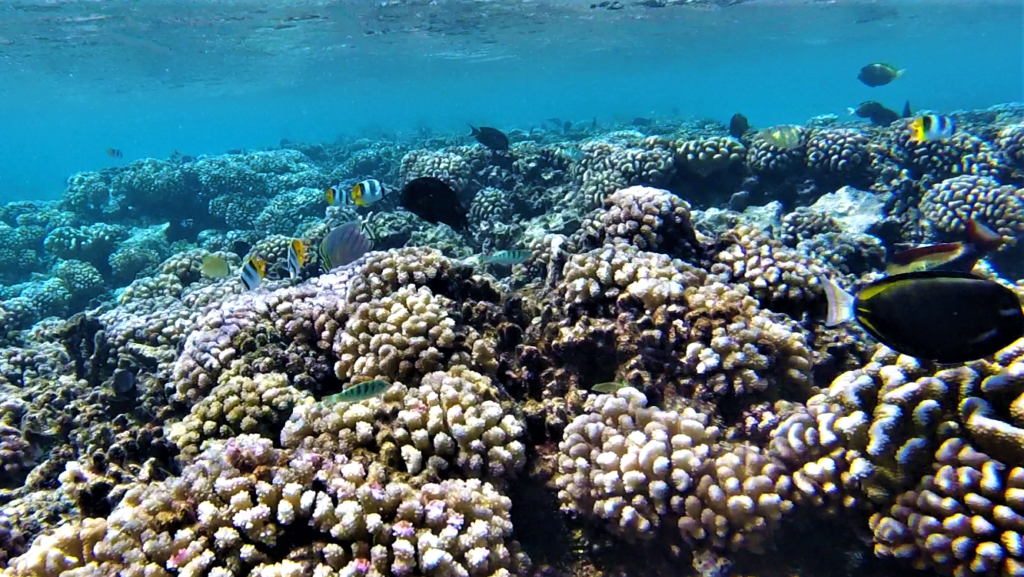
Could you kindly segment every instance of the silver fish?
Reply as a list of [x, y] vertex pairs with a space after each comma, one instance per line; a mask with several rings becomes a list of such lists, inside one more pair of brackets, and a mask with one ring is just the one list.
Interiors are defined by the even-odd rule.
[[335, 268], [349, 264], [362, 256], [372, 248], [373, 243], [363, 229], [362, 222], [355, 220], [346, 223], [330, 231], [320, 244], [319, 253], [323, 269], [328, 272]]

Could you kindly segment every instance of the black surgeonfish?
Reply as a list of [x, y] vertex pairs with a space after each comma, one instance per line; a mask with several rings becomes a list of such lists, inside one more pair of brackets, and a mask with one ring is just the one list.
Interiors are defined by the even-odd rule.
[[890, 65], [882, 63], [874, 63], [863, 67], [856, 78], [869, 87], [877, 87], [886, 85], [905, 74], [905, 69], [897, 69]]
[[969, 273], [941, 271], [923, 271], [889, 276], [869, 284], [855, 296], [845, 292], [831, 280], [822, 280], [828, 302], [827, 326], [835, 326], [853, 319], [878, 341], [901, 354], [945, 364], [963, 363], [987, 357], [1008, 346], [1024, 335], [1024, 312], [1014, 291], [998, 283]]
[[888, 126], [900, 118], [899, 114], [892, 110], [875, 101], [867, 101], [862, 103], [855, 108], [848, 108], [848, 112], [859, 117], [868, 119], [876, 126]]
[[741, 138], [746, 132], [750, 130], [750, 125], [747, 118], [742, 113], [736, 113], [730, 118], [729, 130], [730, 136], [737, 139]]
[[431, 223], [444, 223], [456, 230], [463, 230], [468, 226], [467, 211], [459, 201], [456, 192], [448, 185], [436, 177], [421, 177], [408, 182], [402, 189], [399, 196], [400, 205], [410, 212]]
[[472, 131], [471, 135], [480, 143], [491, 150], [508, 150], [509, 146], [509, 139], [504, 133], [494, 128], [488, 127], [484, 127], [476, 128], [470, 125]]

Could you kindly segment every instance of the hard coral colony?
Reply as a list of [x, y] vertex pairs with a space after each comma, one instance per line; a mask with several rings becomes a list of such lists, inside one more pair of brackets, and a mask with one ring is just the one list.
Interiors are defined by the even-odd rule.
[[[74, 175], [59, 203], [19, 202], [0, 207], [3, 347], [0, 351], [0, 564], [6, 577], [71, 575], [352, 576], [664, 575], [688, 572], [825, 575], [813, 557], [857, 562], [845, 574], [892, 574], [902, 566], [941, 575], [1024, 575], [1024, 342], [1018, 341], [993, 356], [950, 367], [898, 354], [873, 340], [856, 324], [825, 327], [823, 278], [856, 290], [883, 277], [889, 254], [927, 243], [961, 242], [972, 220], [1003, 238], [974, 271], [1021, 295], [1018, 241], [1024, 231], [1024, 108], [1003, 105], [987, 111], [955, 113], [957, 132], [942, 140], [913, 140], [908, 119], [882, 129], [823, 117], [785, 129], [785, 147], [747, 127], [731, 139], [727, 127], [646, 120], [643, 131], [578, 122], [522, 133], [478, 144], [357, 141], [185, 159], [135, 161], [114, 170]], [[324, 202], [323, 186], [375, 180], [397, 191], [421, 177], [458, 207], [459, 226], [428, 222], [385, 194], [372, 207]], [[356, 220], [375, 248], [350, 263], [310, 266], [302, 259], [337, 227]], [[247, 291], [234, 271], [258, 255], [267, 277]], [[810, 527], [814, 536], [795, 555], [779, 545]]]

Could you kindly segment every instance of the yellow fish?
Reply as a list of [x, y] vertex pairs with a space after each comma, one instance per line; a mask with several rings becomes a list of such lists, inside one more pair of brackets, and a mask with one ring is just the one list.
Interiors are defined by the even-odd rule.
[[331, 206], [335, 205], [338, 196], [338, 192], [335, 187], [331, 186], [332, 187], [327, 187], [324, 191], [326, 202]]
[[222, 257], [214, 255], [207, 255], [203, 257], [201, 269], [201, 273], [208, 277], [216, 279], [223, 279], [230, 275], [230, 266], [227, 260]]
[[913, 120], [910, 126], [911, 135], [910, 140], [914, 142], [926, 142], [944, 140], [952, 137], [956, 129], [955, 123], [953, 119], [945, 116], [937, 115], [924, 115]]
[[802, 134], [798, 127], [791, 125], [784, 125], [763, 129], [757, 133], [757, 138], [783, 150], [788, 150], [796, 148], [800, 146], [802, 142]]
[[287, 267], [289, 272], [290, 278], [294, 278], [298, 277], [307, 261], [307, 252], [305, 242], [299, 239], [293, 239], [289, 245], [287, 263]]

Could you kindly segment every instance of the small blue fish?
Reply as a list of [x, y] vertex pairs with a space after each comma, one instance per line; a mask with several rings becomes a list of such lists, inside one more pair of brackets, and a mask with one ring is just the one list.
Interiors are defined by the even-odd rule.
[[320, 261], [323, 269], [328, 272], [334, 268], [350, 264], [372, 249], [373, 243], [363, 228], [363, 224], [358, 219], [346, 223], [330, 231], [320, 244], [319, 251]]
[[321, 401], [324, 405], [329, 406], [341, 402], [356, 402], [375, 397], [382, 394], [390, 387], [390, 383], [379, 379], [375, 379], [351, 386], [340, 392], [323, 398]]

